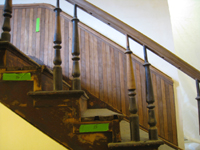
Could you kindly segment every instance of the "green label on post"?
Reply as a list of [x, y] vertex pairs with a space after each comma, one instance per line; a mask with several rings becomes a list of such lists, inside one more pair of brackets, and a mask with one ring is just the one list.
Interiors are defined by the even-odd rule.
[[31, 80], [31, 73], [17, 73], [19, 74], [15, 73], [4, 73], [3, 76], [3, 80], [19, 81], [26, 80]]
[[40, 30], [40, 18], [37, 18], [36, 21], [36, 32], [39, 32]]
[[86, 132], [99, 132], [108, 131], [109, 129], [109, 123], [105, 123], [103, 124], [91, 124], [81, 125], [79, 129], [80, 134], [81, 133]]

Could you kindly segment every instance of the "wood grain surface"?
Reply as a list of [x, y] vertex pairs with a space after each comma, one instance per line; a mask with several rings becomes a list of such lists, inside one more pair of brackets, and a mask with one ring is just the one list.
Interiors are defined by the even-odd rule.
[[[126, 62], [125, 49], [87, 26], [80, 22], [79, 25], [79, 30], [81, 58], [80, 62], [81, 74], [81, 85], [92, 94], [96, 97], [110, 105], [124, 114], [128, 116], [130, 111], [128, 109], [129, 105], [127, 87]], [[54, 51], [53, 46], [53, 38], [55, 22], [55, 15], [53, 11], [53, 7], [51, 5], [41, 4], [27, 5], [13, 5], [13, 17], [11, 20], [11, 42], [25, 54], [35, 57], [39, 61], [52, 68], [53, 64]], [[151, 71], [153, 83], [155, 99], [155, 109], [159, 136], [168, 141], [176, 145], [177, 145], [177, 135], [175, 111], [175, 107], [173, 85], [173, 81], [167, 76], [153, 67], [151, 67]], [[134, 55], [132, 55], [133, 65], [136, 83], [136, 96], [138, 107], [139, 120], [140, 124], [143, 128], [148, 129], [148, 118], [147, 105], [145, 97], [146, 96], [145, 87], [145, 74], [143, 65], [143, 61]], [[67, 78], [72, 79], [72, 62], [71, 58], [72, 30], [72, 25], [71, 21], [72, 17], [62, 12], [61, 15], [62, 47], [61, 51], [62, 61], [63, 73]], [[40, 18], [40, 31], [35, 33], [36, 23], [36, 18]], [[3, 11], [3, 6], [0, 6], [0, 16], [2, 16]], [[0, 24], [2, 27], [3, 17], [0, 17]]]

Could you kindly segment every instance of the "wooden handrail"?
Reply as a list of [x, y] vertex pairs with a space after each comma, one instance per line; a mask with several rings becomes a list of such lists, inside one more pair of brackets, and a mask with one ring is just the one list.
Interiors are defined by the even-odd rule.
[[146, 36], [130, 26], [116, 18], [97, 7], [88, 2], [87, 2], [84, 0], [65, 0], [72, 4], [76, 4], [80, 8], [86, 12], [90, 14], [96, 18], [109, 25], [120, 32], [125, 35], [127, 35], [132, 39], [139, 43], [139, 44], [144, 45], [150, 50], [154, 53], [162, 58], [191, 77], [191, 78], [200, 80], [200, 71], [195, 68], [174, 54], [167, 49], [162, 46]]

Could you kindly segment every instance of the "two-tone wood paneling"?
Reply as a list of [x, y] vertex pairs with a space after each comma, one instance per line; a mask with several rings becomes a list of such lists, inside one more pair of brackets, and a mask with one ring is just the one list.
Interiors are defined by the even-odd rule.
[[[96, 97], [110, 105], [127, 116], [129, 115], [129, 105], [127, 89], [126, 60], [124, 52], [125, 50], [117, 44], [108, 39], [85, 25], [79, 22], [79, 31], [81, 58], [80, 62], [81, 74], [81, 86]], [[53, 59], [54, 55], [53, 42], [53, 38], [55, 22], [55, 16], [52, 5], [18, 5], [13, 7], [13, 15], [11, 27], [12, 27], [11, 36], [12, 34], [11, 42], [23, 52], [26, 54], [36, 58], [49, 67], [53, 67]], [[151, 68], [152, 77], [155, 97], [155, 109], [159, 136], [172, 143], [177, 145], [177, 136], [174, 99], [173, 90], [173, 83], [171, 79], [159, 71], [152, 67]], [[145, 74], [142, 60], [133, 55], [132, 58], [136, 83], [136, 95], [138, 107], [139, 120], [140, 124], [143, 128], [148, 129], [148, 116], [147, 105], [145, 97], [146, 96], [145, 85]], [[63, 74], [70, 79], [72, 79], [72, 62], [71, 58], [72, 28], [71, 17], [64, 13], [61, 14], [62, 47], [61, 51]], [[40, 32], [35, 32], [36, 24], [36, 18], [40, 18]], [[4, 7], [0, 7], [0, 16], [3, 13], [2, 8]], [[2, 24], [3, 17], [0, 17], [0, 23]]]

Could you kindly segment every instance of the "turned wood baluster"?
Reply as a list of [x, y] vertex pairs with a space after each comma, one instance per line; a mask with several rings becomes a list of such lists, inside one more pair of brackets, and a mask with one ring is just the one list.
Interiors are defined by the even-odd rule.
[[79, 42], [78, 29], [78, 25], [79, 19], [77, 17], [77, 5], [74, 5], [74, 16], [72, 20], [73, 24], [73, 28], [72, 45], [72, 56], [73, 64], [72, 77], [73, 75], [72, 84], [72, 90], [79, 90], [81, 89], [80, 74], [80, 69], [79, 64], [80, 56], [79, 58], [80, 53], [79, 46]]
[[10, 40], [11, 36], [9, 32], [11, 31], [10, 20], [10, 19], [12, 16], [12, 0], [5, 0], [4, 9], [4, 14], [3, 12], [4, 20], [2, 28], [3, 31], [1, 35], [1, 40], [5, 41], [9, 41], [10, 43]]
[[199, 124], [199, 135], [200, 133], [200, 95], [199, 84], [199, 80], [196, 79], [196, 83], [197, 95], [196, 99], [198, 104], [198, 110]]
[[53, 72], [53, 86], [54, 90], [62, 90], [62, 71], [61, 62], [62, 64], [60, 53], [61, 45], [60, 45], [62, 41], [61, 40], [61, 35], [60, 18], [60, 12], [62, 11], [59, 7], [59, 0], [57, 0], [57, 5], [55, 9], [54, 9], [56, 16], [55, 23], [55, 27], [54, 42], [55, 46], [54, 44], [55, 54], [53, 62], [54, 63]]
[[147, 55], [146, 46], [143, 46], [144, 52], [144, 59], [145, 61], [143, 66], [145, 67], [146, 86], [146, 101], [148, 104], [147, 108], [149, 109], [148, 112], [149, 116], [148, 121], [149, 127], [150, 125], [149, 130], [149, 139], [152, 140], [158, 140], [158, 136], [156, 124], [157, 122], [155, 116], [155, 112], [154, 107], [155, 109], [154, 100], [155, 102], [154, 97], [153, 88], [152, 83], [151, 74], [149, 66], [151, 65], [148, 61]]
[[127, 84], [128, 88], [129, 102], [130, 120], [130, 127], [131, 141], [140, 141], [139, 130], [139, 118], [137, 112], [138, 111], [137, 106], [135, 95], [136, 95], [135, 89], [136, 90], [135, 80], [134, 73], [133, 69], [132, 58], [131, 56], [132, 52], [129, 47], [129, 38], [127, 34], [127, 48], [125, 52], [127, 60]]

